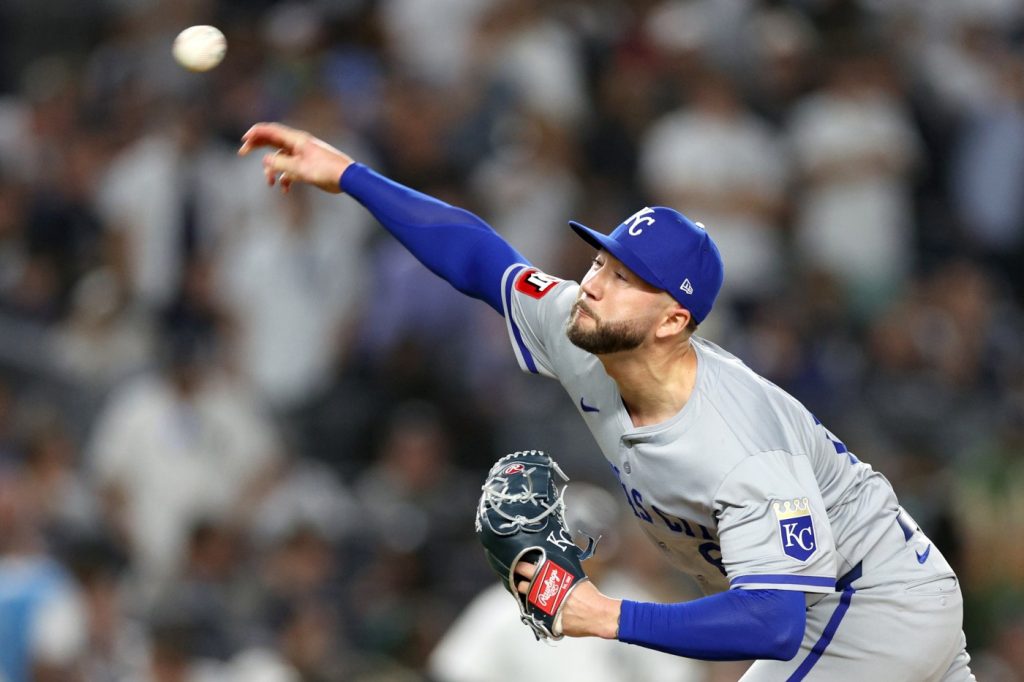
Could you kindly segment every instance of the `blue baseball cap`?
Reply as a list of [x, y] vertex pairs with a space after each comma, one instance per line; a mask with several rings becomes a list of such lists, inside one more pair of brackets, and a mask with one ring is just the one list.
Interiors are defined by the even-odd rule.
[[574, 231], [592, 246], [609, 252], [648, 284], [666, 291], [682, 306], [686, 308], [697, 323], [702, 322], [709, 313], [724, 281], [724, 266], [719, 250], [705, 229], [671, 208], [657, 206], [644, 208], [625, 220], [607, 236], [574, 221], [568, 221]]

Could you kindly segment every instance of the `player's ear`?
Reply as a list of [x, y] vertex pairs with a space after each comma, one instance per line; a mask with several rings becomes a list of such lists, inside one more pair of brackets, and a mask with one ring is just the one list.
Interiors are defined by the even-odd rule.
[[662, 318], [662, 320], [656, 332], [657, 338], [667, 338], [682, 335], [687, 335], [692, 316], [688, 310], [672, 300], [671, 304], [667, 306]]

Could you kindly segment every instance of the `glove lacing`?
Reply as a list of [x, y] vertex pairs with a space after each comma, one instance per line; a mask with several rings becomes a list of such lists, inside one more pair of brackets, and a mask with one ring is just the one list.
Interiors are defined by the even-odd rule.
[[[565, 510], [564, 494], [565, 486], [561, 488], [555, 487], [557, 497], [551, 504], [546, 501], [546, 491], [537, 491], [533, 489], [533, 479], [530, 475], [538, 468], [533, 467], [525, 471], [528, 489], [518, 493], [508, 493], [509, 477], [497, 475], [493, 476], [482, 488], [484, 495], [479, 502], [481, 515], [488, 508], [505, 520], [496, 530], [512, 529], [535, 524], [542, 521], [551, 514], [563, 515]], [[503, 504], [528, 503], [544, 508], [543, 511], [532, 517], [508, 514], [502, 508]], [[564, 480], [568, 479], [553, 461], [550, 467]], [[500, 489], [494, 486], [495, 482], [502, 484]]]

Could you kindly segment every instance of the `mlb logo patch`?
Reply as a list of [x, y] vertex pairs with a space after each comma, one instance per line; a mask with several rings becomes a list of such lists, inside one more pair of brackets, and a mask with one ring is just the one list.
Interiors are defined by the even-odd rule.
[[523, 271], [517, 278], [514, 285], [516, 290], [538, 300], [542, 298], [558, 284], [563, 280], [542, 272], [534, 268]]
[[809, 502], [807, 497], [773, 503], [773, 508], [778, 521], [783, 551], [789, 556], [800, 561], [806, 561], [815, 551], [817, 547]]

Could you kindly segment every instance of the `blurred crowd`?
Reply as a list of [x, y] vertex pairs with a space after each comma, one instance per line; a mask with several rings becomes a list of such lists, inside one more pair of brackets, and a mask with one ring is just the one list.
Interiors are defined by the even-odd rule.
[[[708, 226], [726, 261], [726, 285], [701, 332], [795, 395], [859, 455], [892, 480], [900, 498], [955, 566], [964, 585], [966, 633], [979, 680], [1024, 681], [1024, 207], [1024, 3], [1019, 0], [91, 0], [4, 0], [0, 5], [0, 678], [3, 682], [418, 681], [537, 679], [537, 661], [597, 680], [730, 680], [742, 666], [692, 664], [649, 652], [623, 665], [623, 645], [538, 652], [509, 598], [498, 595], [471, 528], [483, 473], [498, 456], [517, 449], [547, 449], [586, 493], [608, 545], [598, 581], [611, 595], [672, 601], [696, 596], [693, 586], [632, 545], [632, 518], [611, 518], [624, 507], [602, 457], [558, 385], [518, 373], [501, 318], [424, 270], [352, 200], [297, 188], [284, 198], [264, 184], [258, 159], [235, 156], [240, 134], [258, 120], [281, 120], [310, 131], [405, 184], [479, 213], [537, 266], [565, 278], [580, 278], [593, 254], [565, 225], [570, 217], [607, 231], [645, 204], [669, 204]], [[228, 58], [212, 73], [188, 74], [169, 55], [174, 34], [196, 23], [215, 23], [228, 35]]]

